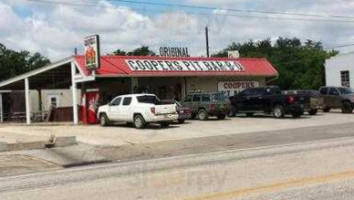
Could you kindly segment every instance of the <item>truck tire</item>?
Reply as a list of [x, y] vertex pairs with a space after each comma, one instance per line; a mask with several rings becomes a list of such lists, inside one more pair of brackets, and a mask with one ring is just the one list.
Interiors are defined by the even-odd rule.
[[302, 113], [297, 111], [292, 113], [293, 118], [300, 118], [302, 114], [300, 114]]
[[200, 109], [198, 113], [198, 119], [202, 121], [208, 120], [208, 114], [206, 110], [204, 109]]
[[144, 118], [140, 115], [136, 115], [134, 118], [134, 126], [138, 129], [144, 129], [146, 126], [146, 122]]
[[323, 112], [327, 113], [331, 111], [331, 108], [329, 107], [325, 107], [321, 110], [323, 110]]
[[246, 113], [246, 116], [249, 117], [253, 117], [254, 115], [254, 113]]
[[105, 113], [104, 113], [100, 115], [100, 123], [102, 127], [105, 127], [110, 125], [110, 121], [108, 117]]
[[318, 112], [318, 110], [316, 109], [312, 109], [309, 111], [309, 115], [316, 115]]
[[216, 118], [218, 118], [218, 120], [224, 120], [226, 117], [226, 115], [220, 115]]
[[179, 119], [178, 122], [178, 124], [184, 124], [185, 123], [185, 119]]
[[161, 127], [164, 128], [165, 128], [169, 127], [170, 123], [168, 123], [164, 122], [166, 123], [161, 123]]
[[353, 112], [353, 108], [351, 104], [352, 103], [347, 102], [343, 102], [342, 107], [342, 112], [346, 114], [352, 113]]
[[275, 105], [273, 108], [272, 112], [273, 116], [273, 117], [278, 118], [283, 118], [285, 114], [284, 109], [282, 105]]

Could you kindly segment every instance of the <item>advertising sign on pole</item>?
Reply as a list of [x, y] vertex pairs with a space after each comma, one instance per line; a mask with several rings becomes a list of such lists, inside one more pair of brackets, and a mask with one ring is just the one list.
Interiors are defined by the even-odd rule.
[[87, 37], [86, 37], [84, 42], [85, 56], [85, 60], [86, 68], [90, 70], [95, 70], [99, 68], [100, 68], [100, 44], [99, 35], [95, 35]]

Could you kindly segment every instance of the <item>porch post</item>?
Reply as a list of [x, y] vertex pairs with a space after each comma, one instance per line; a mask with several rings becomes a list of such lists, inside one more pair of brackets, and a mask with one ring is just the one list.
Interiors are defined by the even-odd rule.
[[4, 120], [3, 105], [3, 96], [1, 92], [0, 95], [0, 122], [3, 122]]
[[31, 112], [30, 107], [30, 100], [29, 85], [29, 79], [27, 78], [25, 78], [25, 95], [26, 111], [26, 122], [27, 124], [31, 124], [30, 113]]
[[72, 83], [72, 95], [73, 111], [73, 122], [76, 126], [78, 123], [78, 110], [77, 93], [77, 85], [75, 81], [76, 67], [74, 63], [75, 62], [71, 62], [71, 67]]

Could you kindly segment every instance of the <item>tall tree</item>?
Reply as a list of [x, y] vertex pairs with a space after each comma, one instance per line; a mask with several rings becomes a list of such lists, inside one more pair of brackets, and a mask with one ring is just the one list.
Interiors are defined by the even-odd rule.
[[0, 71], [1, 69], [0, 77], [0, 81], [13, 77], [17, 75], [22, 74], [31, 70], [40, 68], [46, 65], [50, 64], [50, 60], [44, 57], [39, 53], [37, 53], [31, 54], [30, 52], [26, 51], [22, 51], [18, 52], [13, 50], [7, 49], [4, 45], [0, 43]]
[[308, 40], [303, 44], [298, 38], [284, 38], [280, 37], [273, 45], [270, 39], [267, 39], [257, 42], [250, 41], [242, 44], [238, 43], [233, 43], [223, 50], [212, 56], [219, 57], [227, 57], [227, 51], [234, 50], [239, 50], [241, 57], [253, 57], [257, 58], [264, 57], [268, 59], [275, 67], [279, 73], [279, 78], [271, 83], [278, 85], [284, 89], [316, 89], [325, 84], [325, 72], [324, 70], [325, 60], [339, 53], [336, 51], [325, 51], [321, 43], [310, 40]]
[[125, 52], [125, 51], [119, 49], [113, 52], [113, 55], [117, 55], [126, 56], [124, 55], [131, 56], [155, 56], [156, 54], [155, 52], [151, 50], [148, 46], [142, 46], [129, 52]]

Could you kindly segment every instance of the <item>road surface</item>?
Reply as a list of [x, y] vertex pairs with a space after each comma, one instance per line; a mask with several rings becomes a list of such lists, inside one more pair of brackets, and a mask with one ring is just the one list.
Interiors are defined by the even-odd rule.
[[313, 142], [239, 150], [234, 150], [158, 159], [125, 163], [106, 164], [42, 173], [3, 178], [0, 179], [0, 199], [53, 200], [63, 199], [68, 200], [111, 200], [122, 199], [126, 200], [135, 199], [183, 199], [188, 200], [251, 199], [271, 200], [278, 199], [352, 199], [354, 192], [354, 138], [346, 138], [332, 139]]

